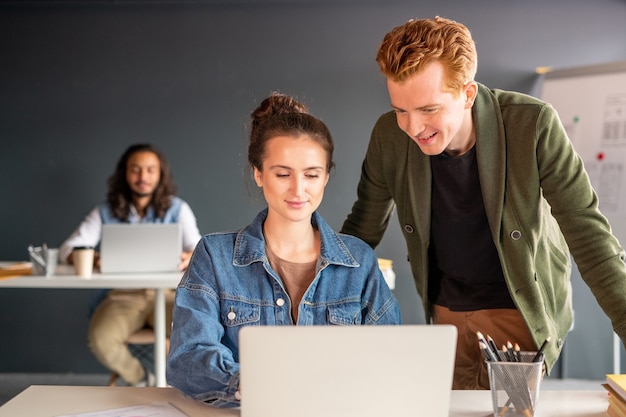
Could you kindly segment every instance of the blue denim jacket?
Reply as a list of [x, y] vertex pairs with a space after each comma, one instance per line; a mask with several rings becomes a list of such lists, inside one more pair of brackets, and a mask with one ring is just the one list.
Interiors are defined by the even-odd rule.
[[170, 196], [171, 205], [170, 206], [162, 218], [157, 217], [154, 207], [148, 206], [145, 214], [142, 218], [137, 212], [133, 205], [128, 220], [124, 221], [116, 217], [112, 211], [108, 202], [102, 203], [99, 207], [102, 223], [106, 224], [115, 223], [177, 223], [183, 200], [176, 196]]
[[[265, 243], [262, 229], [267, 213], [264, 209], [250, 225], [240, 231], [217, 233], [204, 236], [195, 249], [188, 268], [177, 289], [167, 370], [168, 383], [197, 400], [208, 402], [217, 407], [233, 407], [240, 405], [234, 396], [239, 384], [238, 333], [242, 326], [279, 325], [293, 325], [290, 300], [281, 278], [271, 267], [265, 252]], [[319, 214], [313, 213], [312, 224], [320, 231], [321, 252], [316, 275], [299, 305], [297, 325], [328, 325], [401, 324], [400, 306], [379, 271], [376, 254], [367, 244], [355, 237], [335, 233]]]

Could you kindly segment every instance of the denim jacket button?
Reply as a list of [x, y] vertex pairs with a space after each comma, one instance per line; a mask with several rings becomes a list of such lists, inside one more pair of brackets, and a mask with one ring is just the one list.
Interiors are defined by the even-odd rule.
[[285, 303], [284, 299], [280, 298], [276, 300], [276, 304], [280, 307], [282, 307]]
[[233, 320], [236, 318], [236, 313], [234, 311], [230, 311], [227, 316], [228, 319], [232, 321]]

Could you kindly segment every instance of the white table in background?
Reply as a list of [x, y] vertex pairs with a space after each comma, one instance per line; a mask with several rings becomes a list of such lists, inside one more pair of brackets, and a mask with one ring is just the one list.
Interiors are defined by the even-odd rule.
[[[240, 416], [239, 409], [217, 409], [186, 397], [174, 388], [99, 387], [73, 386], [31, 386], [0, 407], [0, 417], [26, 416], [31, 417], [46, 417], [77, 413], [83, 413], [150, 403], [166, 400], [191, 417], [215, 417]], [[599, 391], [541, 391], [539, 396], [536, 417], [606, 417], [606, 409], [608, 405], [607, 392]], [[490, 391], [452, 391], [451, 398], [450, 417], [489, 417], [493, 415]], [[415, 416], [420, 414], [417, 408]]]
[[156, 382], [158, 387], [166, 387], [165, 369], [166, 363], [166, 317], [165, 310], [166, 306], [165, 295], [165, 289], [176, 289], [183, 272], [136, 274], [104, 274], [94, 273], [90, 279], [82, 278], [74, 274], [73, 268], [67, 265], [62, 265], [57, 268], [57, 274], [50, 277], [27, 275], [4, 279], [0, 279], [0, 288], [45, 289], [155, 289], [155, 344], [154, 349]]

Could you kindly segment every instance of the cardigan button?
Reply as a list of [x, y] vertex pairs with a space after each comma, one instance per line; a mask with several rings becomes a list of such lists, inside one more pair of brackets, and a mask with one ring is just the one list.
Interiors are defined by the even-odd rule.
[[414, 228], [410, 225], [408, 225], [408, 224], [404, 226], [404, 230], [408, 233], [412, 233], [414, 232]]
[[521, 237], [521, 232], [518, 230], [513, 230], [510, 235], [510, 237], [514, 240], [519, 240]]

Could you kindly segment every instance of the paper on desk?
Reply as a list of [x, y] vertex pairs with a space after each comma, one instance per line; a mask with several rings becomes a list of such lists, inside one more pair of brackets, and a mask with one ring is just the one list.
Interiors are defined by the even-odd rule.
[[161, 402], [157, 402], [106, 410], [91, 412], [64, 415], [56, 417], [188, 417], [187, 415], [165, 400]]

